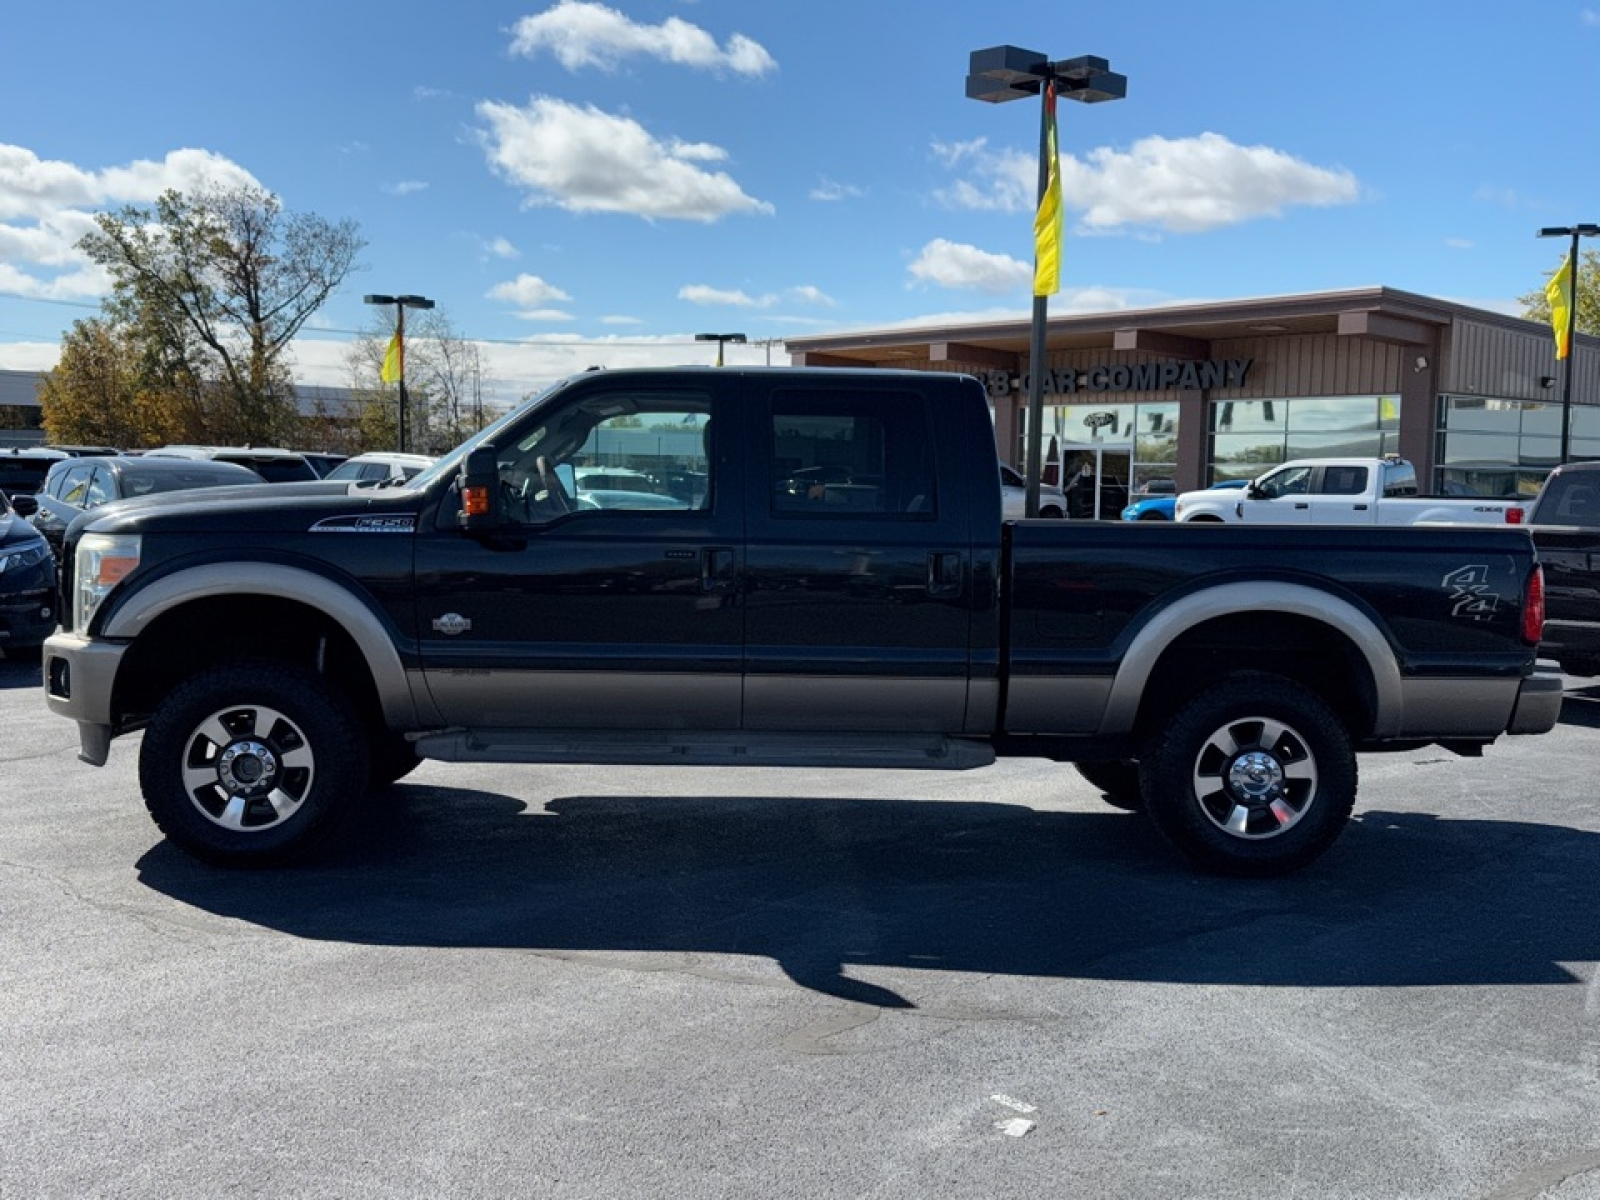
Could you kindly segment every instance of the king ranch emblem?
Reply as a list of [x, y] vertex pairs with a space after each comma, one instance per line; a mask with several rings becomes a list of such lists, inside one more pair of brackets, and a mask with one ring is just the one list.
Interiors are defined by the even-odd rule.
[[449, 613], [432, 620], [432, 628], [436, 631], [450, 636], [454, 636], [470, 630], [472, 626], [471, 620], [457, 613]]

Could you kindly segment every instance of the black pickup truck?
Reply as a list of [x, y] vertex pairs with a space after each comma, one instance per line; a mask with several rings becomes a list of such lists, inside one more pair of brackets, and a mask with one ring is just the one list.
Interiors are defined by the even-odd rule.
[[1557, 660], [1565, 671], [1578, 675], [1600, 675], [1600, 462], [1567, 464], [1554, 470], [1543, 485], [1530, 513], [1530, 526], [1547, 584], [1547, 617], [1540, 654]]
[[1542, 618], [1541, 579], [1525, 529], [1220, 528], [1002, 520], [991, 417], [979, 382], [950, 373], [705, 369], [588, 372], [560, 383], [412, 480], [392, 486], [285, 484], [121, 500], [69, 529], [62, 585], [71, 610], [44, 650], [47, 703], [79, 724], [83, 760], [103, 765], [114, 736], [143, 728], [138, 775], [148, 810], [172, 842], [214, 863], [270, 863], [301, 854], [340, 827], [359, 832], [366, 794], [429, 760], [969, 769], [1011, 754], [1074, 762], [1119, 807], [1143, 809], [1169, 841], [1208, 868], [1249, 875], [1288, 871], [1323, 853], [1344, 827], [1356, 797], [1356, 752], [1438, 743], [1472, 754], [1504, 733], [1544, 733], [1559, 716], [1561, 676], [1534, 668]]

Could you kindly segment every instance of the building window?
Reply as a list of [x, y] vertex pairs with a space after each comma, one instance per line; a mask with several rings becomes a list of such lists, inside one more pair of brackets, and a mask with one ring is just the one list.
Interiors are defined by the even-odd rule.
[[1210, 404], [1209, 482], [1254, 478], [1278, 463], [1312, 457], [1378, 457], [1398, 451], [1401, 402], [1398, 396], [1344, 396], [1242, 401], [1218, 401]]
[[[1497, 397], [1441, 396], [1438, 412], [1435, 491], [1453, 494], [1532, 497], [1560, 458], [1561, 404], [1503, 399]], [[1573, 460], [1600, 459], [1600, 408], [1586, 405], [1572, 406], [1568, 456]]]
[[[1063, 462], [1079, 457], [1075, 452], [1090, 448], [1112, 452], [1101, 456], [1107, 471], [1120, 476], [1120, 487], [1141, 490], [1154, 480], [1175, 478], [1179, 427], [1179, 405], [1175, 402], [1120, 404], [1101, 402], [1071, 405], [1047, 405], [1044, 410], [1043, 449], [1046, 482], [1059, 486], [1064, 478]], [[1026, 462], [1026, 406], [1020, 410], [1016, 464]]]

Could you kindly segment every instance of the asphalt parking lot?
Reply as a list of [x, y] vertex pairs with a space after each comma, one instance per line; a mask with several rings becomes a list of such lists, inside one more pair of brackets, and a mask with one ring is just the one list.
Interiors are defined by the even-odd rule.
[[77, 763], [75, 730], [45, 710], [32, 667], [0, 661], [0, 1196], [591, 1197], [1315, 1197], [1593, 1200], [1600, 1195], [1600, 786], [1600, 681], [1571, 679], [1561, 726], [1546, 737], [1504, 740], [1477, 761], [1431, 750], [1364, 758], [1357, 819], [1331, 854], [1297, 877], [1261, 883], [1199, 876], [1068, 769], [1028, 760], [961, 774], [425, 766], [385, 796], [368, 839], [292, 871], [230, 873], [196, 865], [160, 841], [137, 796], [135, 738], [118, 741], [104, 770]]

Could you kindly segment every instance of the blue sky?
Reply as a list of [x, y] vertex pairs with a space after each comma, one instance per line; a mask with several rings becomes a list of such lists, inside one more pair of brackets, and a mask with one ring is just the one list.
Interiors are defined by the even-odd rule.
[[287, 209], [359, 223], [363, 263], [296, 346], [296, 373], [308, 383], [349, 383], [348, 346], [384, 318], [363, 292], [418, 293], [433, 297], [461, 334], [481, 341], [499, 399], [584, 366], [709, 361], [694, 333], [743, 331], [755, 344], [728, 350], [731, 361], [784, 362], [783, 338], [936, 320], [1025, 316], [1029, 305], [1038, 103], [981, 104], [963, 96], [969, 51], [1008, 42], [1061, 58], [1097, 54], [1130, 79], [1125, 101], [1060, 108], [1068, 236], [1056, 313], [1384, 285], [1512, 312], [1560, 258], [1561, 244], [1534, 238], [1538, 226], [1600, 221], [1600, 0], [1133, 0], [1095, 5], [1017, 0], [935, 4], [882, 0], [661, 0], [411, 3], [280, 0], [268, 7], [171, 0], [12, 5], [0, 24], [0, 369], [48, 369], [71, 322], [94, 314], [106, 283], [72, 248], [96, 210], [149, 201], [164, 187], [249, 179], [280, 195]]

